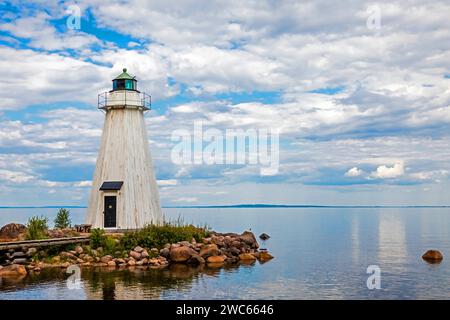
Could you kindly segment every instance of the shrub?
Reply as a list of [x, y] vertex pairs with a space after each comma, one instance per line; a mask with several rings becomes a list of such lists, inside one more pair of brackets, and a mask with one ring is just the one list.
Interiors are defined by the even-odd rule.
[[61, 208], [58, 212], [56, 217], [54, 221], [55, 228], [58, 229], [62, 229], [69, 228], [71, 225], [70, 215], [70, 211], [66, 209]]
[[138, 245], [140, 246], [149, 248], [154, 247], [160, 248], [169, 243], [174, 243], [182, 241], [191, 241], [193, 237], [196, 241], [200, 241], [209, 234], [209, 229], [206, 227], [197, 227], [193, 225], [184, 225], [180, 223], [173, 223], [167, 222], [160, 226], [154, 225], [148, 225], [138, 231], [126, 233], [120, 242], [121, 246], [126, 249], [131, 249]]
[[101, 229], [97, 228], [96, 229], [92, 229], [90, 235], [90, 247], [95, 249], [99, 247], [103, 247], [105, 245], [106, 239], [105, 231]]
[[26, 239], [28, 240], [32, 240], [45, 239], [46, 237], [45, 231], [48, 230], [48, 218], [43, 216], [39, 217], [38, 216], [34, 216], [34, 217], [29, 218], [27, 224], [27, 228]]

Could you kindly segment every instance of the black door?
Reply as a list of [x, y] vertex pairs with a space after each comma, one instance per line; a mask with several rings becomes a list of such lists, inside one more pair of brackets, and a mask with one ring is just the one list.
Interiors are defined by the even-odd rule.
[[116, 227], [116, 196], [105, 196], [104, 199], [104, 227], [107, 228], [111, 228]]

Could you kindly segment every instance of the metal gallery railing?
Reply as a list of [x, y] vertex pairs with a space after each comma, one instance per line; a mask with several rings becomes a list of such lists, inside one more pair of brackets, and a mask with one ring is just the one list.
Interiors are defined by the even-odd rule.
[[132, 94], [128, 93], [127, 95], [128, 90], [124, 90], [120, 92], [123, 93], [120, 99], [113, 99], [109, 96], [110, 92], [105, 92], [98, 94], [98, 109], [102, 109], [104, 110], [109, 107], [122, 106], [128, 105], [141, 107], [144, 111], [151, 110], [151, 96], [144, 92], [130, 91]]

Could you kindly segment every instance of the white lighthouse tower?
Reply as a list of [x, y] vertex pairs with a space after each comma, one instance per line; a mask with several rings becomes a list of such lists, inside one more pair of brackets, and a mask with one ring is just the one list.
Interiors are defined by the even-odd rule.
[[111, 91], [99, 94], [98, 101], [98, 108], [106, 112], [100, 149], [97, 160], [87, 214], [87, 223], [96, 228], [138, 229], [149, 223], [158, 224], [162, 222], [162, 216], [158, 190], [153, 169], [144, 119], [144, 112], [150, 109], [150, 96], [137, 90], [137, 79], [127, 73], [127, 69], [123, 69], [123, 73], [116, 77], [113, 81], [113, 87]]

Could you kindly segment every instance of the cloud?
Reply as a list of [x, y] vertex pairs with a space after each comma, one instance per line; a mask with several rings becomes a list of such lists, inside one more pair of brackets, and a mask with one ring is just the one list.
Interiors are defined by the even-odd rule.
[[90, 180], [85, 180], [87, 181], [82, 181], [74, 183], [74, 186], [77, 187], [91, 187], [92, 185], [92, 181]]
[[363, 173], [364, 172], [360, 169], [356, 167], [354, 167], [350, 169], [345, 173], [345, 176], [352, 177], [357, 177], [362, 175]]
[[375, 172], [372, 172], [370, 176], [371, 178], [380, 179], [388, 179], [397, 178], [403, 175], [404, 175], [404, 163], [402, 162], [397, 162], [391, 167], [384, 165], [378, 167]]

